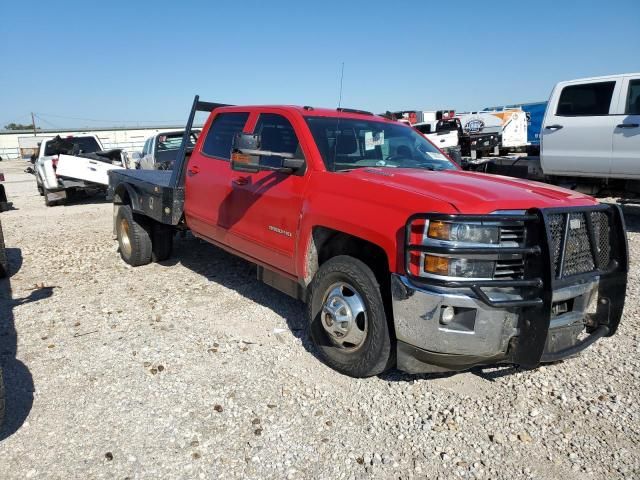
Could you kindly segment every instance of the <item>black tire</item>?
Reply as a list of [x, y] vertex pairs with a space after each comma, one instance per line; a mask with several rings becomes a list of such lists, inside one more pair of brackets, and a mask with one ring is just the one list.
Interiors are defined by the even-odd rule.
[[47, 196], [48, 192], [49, 191], [45, 188], [47, 187], [43, 187], [43, 194], [44, 198], [45, 206], [50, 207], [56, 205], [56, 202], [54, 201], [50, 201]]
[[39, 175], [37, 175], [36, 178], [37, 188], [40, 195], [40, 196], [44, 196], [44, 189], [43, 185], [39, 179]]
[[158, 223], [154, 223], [152, 230], [152, 262], [160, 262], [169, 258], [172, 252], [173, 244], [174, 228]]
[[5, 412], [5, 393], [2, 368], [0, 366], [0, 427], [2, 426], [4, 418]]
[[2, 228], [1, 222], [0, 224], [0, 278], [4, 278], [4, 277], [8, 276], [9, 272], [8, 259], [7, 259], [5, 246]]
[[116, 219], [116, 232], [119, 244], [120, 255], [125, 262], [132, 266], [140, 266], [148, 264], [151, 260], [152, 250], [152, 245], [150, 233], [150, 229], [146, 220], [138, 215], [134, 214], [130, 206], [123, 205], [119, 207]]
[[[380, 374], [392, 367], [395, 359], [390, 331], [380, 287], [372, 270], [364, 262], [349, 256], [336, 256], [327, 261], [320, 267], [311, 284], [307, 307], [309, 334], [321, 357], [326, 364], [339, 372], [352, 377], [362, 378]], [[366, 333], [359, 346], [348, 348], [338, 346], [323, 326], [324, 315], [323, 310], [325, 302], [335, 285], [351, 285], [364, 305], [366, 318]]]

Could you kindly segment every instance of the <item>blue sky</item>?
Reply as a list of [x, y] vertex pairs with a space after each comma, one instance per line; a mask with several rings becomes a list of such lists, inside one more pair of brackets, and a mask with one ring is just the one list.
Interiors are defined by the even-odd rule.
[[131, 1], [79, 2], [60, 0], [55, 1], [3, 2], [0, 8], [0, 127], [9, 122], [27, 123], [33, 110], [41, 127], [151, 124], [156, 122], [179, 123], [185, 120], [194, 93], [207, 100], [241, 104], [286, 103], [333, 107], [338, 103], [340, 65], [344, 62], [343, 106], [379, 111], [390, 109], [476, 109], [495, 104], [545, 100], [556, 81], [595, 75], [640, 71], [640, 1], [517, 1], [465, 2], [324, 0], [320, 1]]

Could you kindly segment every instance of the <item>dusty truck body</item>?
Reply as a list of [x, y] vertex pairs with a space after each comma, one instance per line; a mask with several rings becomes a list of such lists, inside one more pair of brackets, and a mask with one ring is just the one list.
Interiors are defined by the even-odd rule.
[[197, 109], [211, 112], [195, 147], [189, 150], [186, 136], [173, 171], [110, 171], [110, 192], [114, 201], [114, 224], [123, 260], [134, 266], [168, 258], [175, 230], [190, 229], [195, 235], [257, 264], [258, 277], [264, 282], [307, 303], [309, 334], [324, 361], [339, 372], [358, 377], [374, 375], [394, 366], [409, 372], [460, 370], [483, 364], [511, 363], [529, 367], [573, 355], [601, 337], [615, 334], [624, 304], [627, 273], [627, 248], [623, 218], [618, 206], [602, 205], [585, 195], [541, 184], [462, 171], [413, 128], [365, 112], [277, 106], [241, 107], [199, 102], [197, 96], [185, 131], [189, 132]]
[[84, 135], [72, 137], [62, 138], [58, 136], [54, 138], [43, 140], [34, 159], [34, 172], [39, 193], [44, 197], [46, 206], [50, 206], [66, 200], [68, 195], [76, 191], [91, 190], [105, 190], [108, 183], [107, 172], [113, 169], [126, 168], [128, 160], [126, 153], [119, 149], [105, 151], [98, 137], [94, 135]]

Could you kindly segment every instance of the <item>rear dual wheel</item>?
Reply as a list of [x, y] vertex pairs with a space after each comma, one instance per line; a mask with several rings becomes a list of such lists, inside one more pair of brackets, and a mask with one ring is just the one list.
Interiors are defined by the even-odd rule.
[[315, 276], [310, 288], [311, 292], [307, 307], [309, 319], [310, 336], [324, 362], [335, 370], [353, 377], [367, 377], [380, 374], [393, 366], [394, 358], [390, 332], [380, 288], [373, 271], [363, 262], [350, 256], [338, 256], [324, 262]]
[[119, 244], [120, 255], [125, 262], [133, 266], [146, 265], [152, 261], [159, 262], [167, 259], [171, 255], [173, 239], [173, 228], [153, 222], [152, 220], [134, 213], [129, 205], [117, 206], [118, 210], [116, 217], [116, 232]]

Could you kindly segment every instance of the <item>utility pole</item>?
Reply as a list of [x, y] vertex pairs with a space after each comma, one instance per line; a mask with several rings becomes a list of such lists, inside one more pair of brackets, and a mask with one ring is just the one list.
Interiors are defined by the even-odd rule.
[[35, 137], [36, 135], [36, 126], [33, 112], [31, 112], [32, 123], [33, 129], [33, 133]]

